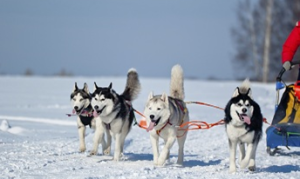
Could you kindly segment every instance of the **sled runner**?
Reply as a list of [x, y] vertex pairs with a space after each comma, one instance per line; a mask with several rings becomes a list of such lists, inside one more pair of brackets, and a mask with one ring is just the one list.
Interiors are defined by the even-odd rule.
[[[283, 82], [282, 77], [285, 71], [284, 67], [280, 72], [276, 80], [276, 98], [275, 111], [273, 119], [271, 125], [267, 128], [266, 132], [267, 138], [266, 136], [267, 144], [267, 154], [273, 155], [279, 150], [278, 146], [285, 146], [289, 149], [290, 146], [295, 147], [300, 147], [300, 84], [299, 86], [300, 81], [298, 81], [294, 84], [287, 85]], [[280, 90], [285, 89], [279, 100]], [[296, 62], [298, 63], [293, 63], [293, 65], [299, 64], [300, 62]]]

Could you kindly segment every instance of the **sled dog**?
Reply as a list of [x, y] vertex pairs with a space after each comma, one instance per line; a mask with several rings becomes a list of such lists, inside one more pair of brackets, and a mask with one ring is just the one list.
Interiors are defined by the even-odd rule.
[[[180, 65], [174, 65], [171, 71], [170, 96], [168, 96], [164, 93], [160, 95], [154, 95], [151, 91], [147, 100], [144, 112], [148, 128], [147, 129], [150, 134], [150, 138], [153, 150], [153, 157], [154, 165], [159, 166], [163, 166], [168, 158], [169, 158], [170, 150], [177, 138], [177, 140], [179, 147], [177, 165], [183, 165], [184, 152], [183, 154], [185, 140], [186, 140], [187, 133], [182, 130], [178, 130], [178, 126], [185, 122], [189, 121], [189, 115], [188, 111], [184, 102], [184, 88], [183, 71]], [[159, 136], [163, 139], [165, 144], [160, 154], [159, 153]]]
[[[250, 85], [250, 80], [246, 79], [241, 86], [236, 88], [234, 92], [232, 97], [227, 104], [225, 110], [225, 120], [226, 132], [228, 137], [230, 152], [230, 165], [229, 172], [232, 173], [236, 172], [236, 166], [235, 161], [237, 145], [239, 146], [239, 164], [242, 169], [247, 167], [251, 171], [255, 171], [255, 160], [256, 150], [259, 142], [262, 135], [262, 127], [263, 119], [259, 105], [254, 101], [252, 97]], [[245, 149], [245, 144], [247, 144], [246, 152]]]
[[[95, 129], [96, 125], [94, 116], [93, 115], [93, 109], [91, 105], [91, 96], [89, 92], [88, 87], [86, 83], [84, 83], [84, 87], [81, 89], [79, 89], [76, 82], [75, 83], [74, 88], [70, 96], [73, 108], [73, 114], [74, 112], [77, 116], [77, 123], [79, 136], [80, 148], [79, 147], [80, 152], [84, 152], [86, 149], [85, 140], [85, 136], [86, 126], [90, 126], [90, 128]], [[106, 132], [107, 136], [107, 144], [103, 138], [102, 142], [103, 154], [110, 155], [111, 137], [109, 133], [110, 132]], [[103, 130], [103, 132], [107, 130], [104, 128], [100, 128], [97, 130]]]
[[135, 69], [129, 69], [127, 76], [127, 80], [124, 92], [120, 95], [113, 90], [112, 83], [107, 87], [98, 87], [96, 82], [94, 86], [94, 91], [92, 94], [92, 106], [94, 109], [94, 116], [98, 116], [100, 120], [96, 119], [96, 129], [94, 139], [93, 151], [90, 153], [92, 154], [96, 153], [98, 148], [98, 144], [102, 142], [103, 138], [103, 130], [97, 130], [104, 127], [108, 129], [114, 138], [115, 142], [114, 160], [119, 161], [123, 153], [123, 150], [125, 139], [131, 129], [134, 118], [134, 112], [132, 106], [132, 101], [137, 98], [141, 88], [140, 83], [138, 78], [138, 74]]

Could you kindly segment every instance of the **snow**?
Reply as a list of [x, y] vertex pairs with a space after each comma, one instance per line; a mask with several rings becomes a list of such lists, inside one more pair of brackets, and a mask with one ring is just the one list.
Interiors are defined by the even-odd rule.
[[[1, 76], [0, 81], [1, 85], [0, 96], [0, 178], [87, 178], [92, 179], [97, 178], [137, 178], [141, 179], [146, 178], [156, 179], [167, 178], [207, 178], [212, 179], [217, 178], [227, 179], [278, 178], [295, 179], [300, 177], [300, 150], [292, 147], [290, 151], [283, 147], [281, 153], [270, 157], [266, 152], [266, 137], [265, 133], [258, 147], [256, 158], [257, 171], [251, 172], [239, 169], [235, 174], [229, 174], [229, 148], [224, 126], [220, 125], [209, 129], [189, 131], [184, 150], [185, 155], [183, 168], [176, 165], [178, 145], [175, 143], [171, 151], [171, 158], [164, 167], [154, 167], [152, 160], [152, 149], [148, 133], [144, 129], [134, 126], [126, 139], [122, 161], [116, 162], [111, 160], [112, 156], [102, 156], [100, 146], [98, 156], [87, 157], [92, 147], [93, 131], [87, 128], [86, 135], [87, 152], [79, 154], [79, 142], [76, 124], [76, 117], [69, 117], [65, 114], [72, 112], [69, 96], [76, 81], [81, 88], [85, 81], [92, 92], [94, 80], [100, 86], [107, 86], [113, 81], [113, 88], [118, 92], [122, 92], [124, 88], [126, 79], [122, 77], [77, 77], [67, 78], [45, 77], [21, 77]], [[185, 80], [185, 101], [200, 101], [221, 107], [225, 107], [235, 88], [240, 85], [241, 81], [217, 81]], [[264, 116], [270, 123], [274, 112], [275, 90], [275, 84], [270, 84], [251, 83], [253, 98], [260, 104]], [[169, 91], [169, 79], [140, 78], [142, 86], [142, 91], [137, 100], [133, 102], [134, 108], [142, 113], [149, 92], [152, 91], [156, 94]], [[210, 123], [217, 122], [223, 118], [224, 112], [218, 109], [194, 104], [188, 104], [191, 120], [198, 120]], [[264, 123], [264, 131], [269, 126]], [[139, 121], [142, 116], [136, 115]], [[164, 146], [161, 139], [160, 146]], [[114, 151], [114, 144], [111, 149]]]

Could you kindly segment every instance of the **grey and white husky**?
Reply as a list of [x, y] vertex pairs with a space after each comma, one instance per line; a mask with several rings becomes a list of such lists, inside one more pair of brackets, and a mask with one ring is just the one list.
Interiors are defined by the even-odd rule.
[[[252, 99], [250, 84], [249, 80], [246, 79], [241, 86], [236, 88], [234, 92], [232, 97], [227, 104], [225, 110], [225, 120], [226, 132], [228, 137], [230, 152], [230, 167], [229, 172], [232, 173], [236, 172], [236, 166], [235, 161], [237, 145], [239, 146], [239, 162], [242, 169], [247, 167], [251, 171], [255, 171], [255, 160], [256, 150], [260, 139], [262, 135], [262, 127], [263, 119], [259, 105]], [[245, 144], [247, 144], [247, 149], [245, 154]]]
[[[88, 87], [86, 83], [84, 83], [84, 87], [81, 89], [79, 89], [76, 82], [75, 83], [74, 88], [70, 96], [71, 102], [72, 102], [73, 112], [74, 113], [78, 116], [77, 119], [77, 123], [79, 136], [80, 148], [79, 147], [80, 152], [84, 152], [86, 150], [85, 137], [86, 126], [90, 126], [90, 128], [95, 129], [96, 125], [95, 119], [93, 115], [93, 109], [91, 105], [91, 96], [89, 92]], [[109, 133], [110, 132], [106, 132], [107, 136], [107, 144], [103, 138], [102, 142], [103, 154], [108, 155], [110, 154], [111, 137]], [[97, 130], [103, 130], [105, 133], [106, 129], [105, 128], [101, 128]]]
[[[189, 121], [189, 115], [188, 111], [184, 102], [184, 90], [183, 71], [180, 65], [175, 65], [171, 71], [170, 96], [168, 96], [164, 93], [161, 95], [156, 95], [154, 96], [152, 92], [150, 92], [145, 108], [144, 113], [147, 123], [148, 129], [146, 130], [150, 132], [150, 138], [153, 150], [153, 155], [154, 165], [160, 166], [164, 165], [166, 160], [169, 158], [170, 150], [177, 138], [177, 140], [179, 147], [177, 165], [183, 165], [184, 151], [184, 145], [186, 138], [187, 134], [185, 131], [178, 128], [182, 123]], [[159, 153], [159, 136], [164, 140], [165, 144], [160, 154]]]
[[132, 101], [137, 98], [141, 88], [140, 83], [138, 78], [138, 74], [135, 69], [129, 69], [127, 76], [127, 81], [124, 92], [120, 95], [114, 91], [112, 87], [112, 83], [107, 87], [98, 87], [95, 82], [94, 92], [92, 94], [92, 106], [94, 109], [94, 116], [99, 116], [100, 120], [96, 119], [96, 129], [95, 133], [93, 151], [90, 153], [92, 154], [96, 153], [98, 149], [98, 144], [102, 142], [104, 133], [103, 130], [97, 130], [104, 127], [108, 129], [115, 140], [114, 160], [119, 161], [122, 155], [125, 139], [131, 129], [134, 118], [134, 113], [132, 105]]

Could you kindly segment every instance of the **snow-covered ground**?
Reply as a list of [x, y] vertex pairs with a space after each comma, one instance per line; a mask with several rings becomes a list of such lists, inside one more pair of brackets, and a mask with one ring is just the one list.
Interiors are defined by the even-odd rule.
[[[266, 137], [265, 132], [257, 150], [257, 172], [251, 172], [240, 170], [234, 174], [229, 174], [229, 149], [224, 126], [216, 126], [207, 130], [189, 131], [184, 150], [184, 167], [176, 167], [177, 151], [178, 147], [176, 142], [171, 151], [171, 157], [165, 167], [154, 167], [152, 161], [152, 150], [149, 135], [146, 131], [136, 126], [133, 127], [125, 142], [124, 155], [123, 160], [119, 162], [112, 161], [112, 156], [101, 156], [101, 146], [98, 156], [87, 157], [92, 147], [93, 131], [88, 128], [86, 140], [88, 152], [80, 153], [76, 123], [76, 117], [67, 117], [65, 113], [71, 113], [71, 105], [69, 97], [75, 81], [81, 87], [86, 81], [92, 92], [94, 80], [100, 86], [106, 86], [113, 81], [113, 88], [118, 92], [123, 92], [126, 78], [104, 77], [85, 78], [81, 77], [66, 78], [44, 77], [9, 77], [1, 76], [0, 82], [0, 178], [104, 178], [122, 178], [126, 179], [137, 178], [168, 178], [172, 179], [177, 178], [203, 178], [242, 179], [252, 178], [271, 179], [279, 178], [296, 179], [300, 178], [300, 152], [299, 148], [293, 148], [289, 151], [283, 147], [282, 153], [271, 157], [266, 152]], [[230, 81], [208, 81], [186, 80], [185, 87], [186, 101], [199, 101], [209, 103], [217, 106], [224, 107], [231, 96], [233, 91], [242, 82]], [[274, 84], [266, 84], [252, 83], [252, 87], [254, 99], [260, 104], [264, 117], [271, 121], [274, 110], [275, 91]], [[132, 103], [136, 109], [142, 112], [149, 92], [152, 91], [156, 94], [169, 91], [169, 79], [162, 79], [140, 78], [142, 86], [142, 91], [137, 100]], [[204, 106], [189, 104], [190, 116], [191, 120], [199, 120], [211, 123], [218, 121], [224, 117], [224, 111]], [[5, 120], [10, 124], [9, 129], [5, 124]], [[269, 126], [264, 123], [264, 131]], [[141, 120], [140, 116], [136, 114], [137, 119]]]

